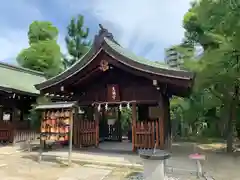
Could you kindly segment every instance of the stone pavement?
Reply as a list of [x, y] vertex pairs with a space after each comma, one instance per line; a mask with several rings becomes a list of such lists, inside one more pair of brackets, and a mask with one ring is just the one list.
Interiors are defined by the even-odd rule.
[[[104, 177], [106, 178], [103, 180], [117, 180], [113, 172], [115, 170], [105, 166], [117, 167], [119, 176], [124, 171], [130, 167], [134, 166], [141, 170], [142, 167], [141, 160], [138, 155], [130, 154], [123, 154], [82, 151], [73, 151], [72, 158], [73, 156], [73, 162], [76, 166], [69, 168], [56, 167], [56, 160], [51, 166], [50, 161], [44, 161], [40, 164], [34, 161], [39, 153], [35, 152], [16, 153], [19, 151], [11, 147], [0, 148], [0, 180], [58, 180], [58, 178], [68, 178], [68, 180], [76, 180], [76, 176], [69, 177], [69, 171], [74, 173], [83, 172], [91, 173], [98, 169], [96, 173], [100, 179]], [[202, 168], [217, 180], [240, 180], [240, 173], [239, 169], [240, 165], [240, 154], [232, 156], [233, 155], [211, 152], [203, 152], [207, 158]], [[190, 145], [181, 143], [174, 148], [172, 156], [166, 165], [185, 170], [195, 170], [195, 163], [188, 158], [188, 155], [192, 153]], [[60, 160], [67, 160], [68, 152], [63, 150], [59, 151], [55, 150], [55, 151], [44, 152], [45, 157], [53, 157]], [[86, 175], [85, 177], [91, 180], [91, 176]], [[26, 157], [20, 157], [20, 155], [25, 156], [30, 156], [30, 158]], [[105, 177], [107, 172], [111, 174]], [[121, 169], [124, 167], [125, 165], [125, 169]], [[94, 173], [92, 177], [95, 177]]]
[[[105, 165], [119, 167], [127, 167], [142, 168], [142, 161], [138, 155], [136, 154], [122, 154], [112, 153], [94, 152], [74, 151], [73, 150], [72, 156], [72, 160], [75, 161], [86, 163]], [[186, 154], [186, 156], [178, 156], [172, 155], [172, 157], [167, 161], [167, 165], [172, 167], [188, 169], [189, 170], [195, 170], [195, 162], [191, 161]], [[68, 157], [68, 152], [63, 150], [57, 150], [59, 151], [54, 151], [44, 152], [43, 154], [43, 158], [51, 158], [53, 157], [59, 160], [67, 161]], [[30, 154], [38, 155], [35, 151]]]
[[18, 146], [14, 146], [8, 145], [10, 146], [5, 146], [1, 145], [0, 148], [0, 155], [10, 155], [16, 153], [21, 152], [20, 148]]
[[[214, 177], [217, 180], [240, 180], [240, 172], [238, 168], [240, 167], [240, 156], [233, 156], [228, 154], [224, 154], [213, 152], [203, 152], [206, 156], [206, 160], [203, 166], [203, 171]], [[82, 162], [97, 164], [115, 166], [119, 167], [124, 166], [142, 168], [141, 160], [137, 155], [131, 154], [120, 154], [97, 152], [77, 151], [73, 151], [72, 156], [74, 160]], [[172, 157], [168, 160], [167, 165], [179, 169], [179, 171], [186, 173], [186, 174], [192, 171], [196, 170], [196, 166], [195, 162], [190, 160], [188, 157], [189, 154], [193, 153], [193, 149], [191, 144], [187, 143], [179, 143], [179, 145], [174, 147]], [[54, 156], [60, 159], [67, 160], [68, 155], [67, 151], [53, 151], [44, 153], [47, 156]]]
[[75, 164], [73, 163], [71, 167], [64, 166], [64, 165], [57, 162], [43, 162], [39, 163], [33, 160], [28, 158], [25, 156], [20, 156], [27, 153], [18, 153], [12, 155], [4, 156], [0, 156], [0, 163], [5, 163], [6, 166], [0, 167], [0, 179], [3, 180], [60, 180], [102, 180], [110, 173], [115, 169], [113, 168], [104, 166], [92, 165], [86, 165], [88, 164], [83, 165]]
[[56, 180], [103, 180], [105, 176], [107, 176], [112, 170], [108, 168], [100, 167], [97, 166], [93, 167], [86, 167], [82, 166], [84, 167], [70, 168], [64, 171], [64, 173]]

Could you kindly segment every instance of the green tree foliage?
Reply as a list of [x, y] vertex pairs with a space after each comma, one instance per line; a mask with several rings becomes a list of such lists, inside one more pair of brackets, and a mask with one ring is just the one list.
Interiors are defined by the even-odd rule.
[[29, 27], [28, 35], [29, 41], [29, 47], [25, 49], [22, 50], [19, 54], [17, 58], [17, 62], [23, 67], [28, 68], [34, 70], [40, 71], [45, 73], [47, 77], [51, 77], [56, 75], [60, 72], [62, 71], [63, 67], [61, 59], [61, 54], [59, 45], [57, 43], [57, 38], [58, 32], [57, 28], [53, 26], [50, 22], [46, 22], [34, 21]]
[[30, 124], [32, 128], [40, 130], [39, 129], [39, 128], [41, 125], [42, 112], [35, 110], [36, 106], [42, 104], [48, 103], [52, 101], [44, 96], [41, 96], [37, 98], [36, 103], [32, 105], [32, 109], [30, 111], [30, 115], [29, 113], [30, 120], [31, 118]]
[[[190, 58], [189, 60], [185, 60], [184, 66], [196, 72], [196, 80], [194, 90], [192, 96], [187, 100], [189, 107], [181, 112], [185, 119], [183, 120], [191, 120], [195, 122], [207, 122], [210, 126], [214, 124], [214, 129], [220, 124], [220, 128], [225, 129], [227, 136], [227, 150], [232, 151], [234, 125], [239, 123], [233, 123], [233, 121], [240, 122], [237, 119], [239, 99], [239, 79], [240, 71], [239, 67], [240, 49], [240, 21], [239, 17], [240, 13], [240, 6], [229, 1], [218, 0], [214, 1], [210, 0], [201, 0], [193, 3], [189, 11], [185, 14], [183, 23], [186, 31], [185, 36], [187, 42], [196, 45], [201, 45], [204, 49], [203, 56], [197, 61]], [[226, 128], [222, 126], [228, 126]]]
[[72, 65], [77, 61], [89, 50], [90, 44], [91, 44], [89, 40], [88, 41], [89, 28], [84, 28], [84, 18], [82, 15], [78, 15], [77, 18], [72, 18], [67, 28], [68, 32], [68, 34], [65, 38], [65, 39], [67, 46], [68, 52], [70, 56], [69, 58], [64, 57], [64, 63], [66, 67], [68, 67]]
[[126, 134], [131, 127], [131, 120], [132, 112], [131, 110], [126, 108], [127, 107], [124, 107], [121, 112], [121, 120], [120, 118], [121, 122], [121, 127], [124, 135], [125, 134]]
[[38, 43], [40, 41], [57, 40], [58, 33], [58, 29], [54, 26], [53, 26], [51, 22], [41, 21], [34, 21], [29, 27], [28, 36], [30, 45], [34, 43]]

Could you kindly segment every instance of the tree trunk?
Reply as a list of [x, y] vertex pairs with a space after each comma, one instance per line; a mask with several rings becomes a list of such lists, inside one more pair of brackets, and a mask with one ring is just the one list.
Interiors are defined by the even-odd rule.
[[227, 129], [228, 130], [227, 133], [227, 152], [232, 152], [233, 150], [233, 119], [234, 107], [232, 105], [233, 103], [231, 102], [229, 110], [228, 124]]
[[233, 150], [233, 120], [236, 121], [236, 117], [237, 103], [239, 87], [236, 85], [234, 89], [235, 89], [235, 90], [232, 100], [230, 101], [229, 116], [228, 122], [228, 126], [227, 130], [228, 128], [227, 143], [227, 152], [232, 152]]

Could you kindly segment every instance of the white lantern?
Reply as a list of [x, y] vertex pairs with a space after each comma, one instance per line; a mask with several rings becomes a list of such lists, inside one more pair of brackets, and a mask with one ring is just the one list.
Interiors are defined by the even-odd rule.
[[97, 109], [98, 111], [99, 113], [101, 109], [101, 105], [99, 104]]
[[122, 111], [122, 105], [120, 103], [119, 108], [119, 110]]
[[105, 106], [105, 110], [108, 110], [108, 104], [106, 102]]
[[130, 103], [127, 103], [127, 109], [130, 109]]

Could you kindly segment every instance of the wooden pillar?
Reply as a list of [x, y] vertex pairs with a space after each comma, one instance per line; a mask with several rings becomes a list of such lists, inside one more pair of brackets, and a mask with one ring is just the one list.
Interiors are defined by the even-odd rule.
[[[75, 109], [71, 109], [70, 116], [70, 132], [69, 141], [69, 145], [68, 160], [68, 166], [70, 166], [72, 162], [72, 153], [73, 137], [73, 130], [74, 116], [78, 113], [78, 109], [76, 107]], [[73, 115], [73, 110], [75, 111]]]
[[135, 152], [136, 150], [135, 143], [136, 145], [135, 141], [136, 133], [135, 132], [136, 128], [137, 114], [136, 103], [133, 103], [132, 106], [132, 151]]
[[17, 114], [17, 109], [14, 105], [12, 108], [12, 122], [16, 122]]
[[118, 129], [119, 127], [118, 131], [119, 133], [119, 137], [118, 141], [121, 142], [122, 142], [122, 128], [121, 115], [121, 110], [120, 112], [119, 108], [117, 108], [117, 115]]
[[103, 140], [108, 136], [108, 132], [109, 130], [107, 122], [107, 110], [106, 112], [105, 108], [102, 108], [101, 112], [102, 112], [100, 120], [99, 127], [100, 137], [104, 139]]
[[172, 137], [171, 132], [171, 126], [170, 111], [170, 105], [169, 98], [166, 94], [164, 97], [165, 103], [165, 121], [164, 119], [165, 123], [165, 149], [171, 150], [171, 143], [172, 145], [171, 138], [172, 140], [171, 135]]
[[167, 95], [162, 93], [160, 95], [159, 104], [161, 111], [159, 119], [159, 127], [160, 145], [160, 149], [171, 149], [171, 128], [170, 111], [170, 104], [169, 99]]
[[165, 139], [165, 125], [164, 121], [165, 117], [165, 109], [164, 98], [162, 93], [160, 93], [159, 103], [160, 111], [161, 111], [160, 113], [160, 117], [158, 118], [159, 130], [159, 141], [160, 139], [159, 145], [160, 149], [164, 149]]
[[[39, 152], [38, 161], [40, 162], [42, 159], [43, 150], [45, 147], [44, 146], [45, 142], [46, 141], [42, 140], [42, 135], [40, 134], [40, 145]], [[42, 114], [41, 119], [40, 132], [41, 134], [42, 132], [41, 128], [43, 127], [43, 121], [45, 117], [46, 114], [45, 113], [47, 112], [43, 111]]]
[[155, 128], [155, 133], [156, 137], [155, 135], [156, 138], [155, 147], [158, 148], [160, 147], [160, 143], [159, 145], [160, 141], [159, 136], [160, 138], [159, 131], [159, 119], [155, 122], [155, 126], [156, 130]]
[[97, 105], [94, 107], [94, 114], [95, 120], [96, 126], [95, 124], [96, 130], [96, 138], [95, 147], [98, 147], [99, 145], [99, 123], [100, 113], [99, 113]]
[[0, 105], [0, 121], [3, 121], [3, 106]]
[[13, 142], [13, 145], [15, 145], [15, 137], [17, 130], [17, 123], [18, 125], [17, 118], [17, 109], [14, 105], [12, 108], [12, 121], [13, 122], [9, 123], [9, 131], [11, 131], [11, 138], [10, 142]]

